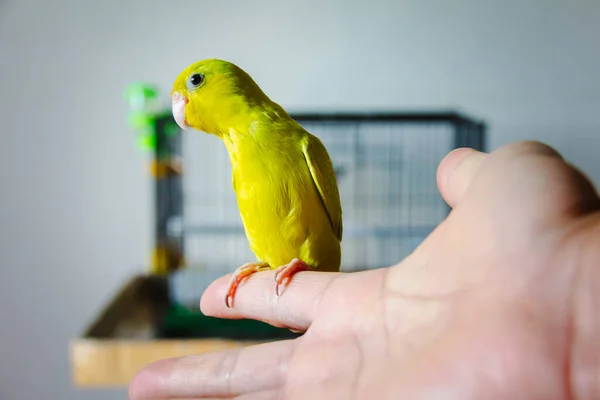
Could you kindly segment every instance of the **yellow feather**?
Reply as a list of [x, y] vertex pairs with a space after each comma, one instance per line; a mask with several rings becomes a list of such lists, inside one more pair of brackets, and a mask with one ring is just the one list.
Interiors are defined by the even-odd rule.
[[[316, 270], [339, 271], [341, 261], [342, 211], [336, 179], [329, 155], [320, 140], [308, 132], [280, 106], [269, 99], [248, 74], [233, 64], [222, 60], [210, 59], [192, 64], [179, 75], [173, 86], [173, 92], [179, 92], [187, 101], [184, 112], [186, 124], [195, 129], [212, 134], [222, 139], [228, 151], [233, 173], [233, 185], [237, 198], [239, 210], [250, 246], [258, 260], [266, 262], [273, 270], [298, 258]], [[189, 84], [190, 75], [201, 73], [204, 79], [198, 87]]]

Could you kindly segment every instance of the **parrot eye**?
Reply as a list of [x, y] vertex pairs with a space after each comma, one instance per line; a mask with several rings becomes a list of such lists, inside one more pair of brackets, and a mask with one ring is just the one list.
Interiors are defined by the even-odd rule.
[[192, 90], [200, 86], [204, 80], [204, 76], [202, 74], [198, 73], [193, 73], [188, 79], [187, 85], [189, 90]]

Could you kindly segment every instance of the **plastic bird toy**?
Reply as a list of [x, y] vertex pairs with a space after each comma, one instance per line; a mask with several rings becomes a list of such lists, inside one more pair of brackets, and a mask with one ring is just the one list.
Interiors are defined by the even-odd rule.
[[232, 307], [236, 291], [241, 281], [259, 271], [275, 269], [275, 292], [279, 296], [297, 272], [306, 270], [339, 271], [341, 262], [342, 208], [334, 170], [328, 152], [320, 140], [308, 132], [279, 105], [272, 101], [246, 72], [232, 63], [215, 58], [194, 63], [183, 70], [174, 82], [172, 93], [172, 111], [174, 119], [182, 129], [192, 128], [219, 137], [226, 146], [232, 167], [234, 188], [246, 236], [257, 260], [243, 265], [235, 270], [225, 297], [226, 306]]

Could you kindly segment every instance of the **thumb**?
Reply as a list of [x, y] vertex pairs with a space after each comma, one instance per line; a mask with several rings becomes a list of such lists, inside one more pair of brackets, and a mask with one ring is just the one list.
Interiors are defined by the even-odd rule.
[[441, 161], [437, 171], [437, 184], [441, 194], [450, 207], [455, 207], [463, 196], [487, 155], [483, 153], [470, 148], [460, 148], [452, 151]]

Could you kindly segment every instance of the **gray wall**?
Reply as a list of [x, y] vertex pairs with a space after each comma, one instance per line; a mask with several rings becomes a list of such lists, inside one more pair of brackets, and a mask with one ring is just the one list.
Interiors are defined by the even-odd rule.
[[165, 97], [176, 74], [187, 64], [200, 58], [219, 57], [234, 61], [249, 71], [272, 97], [290, 110], [432, 108], [457, 108], [489, 121], [491, 148], [519, 139], [539, 139], [555, 146], [600, 184], [600, 91], [598, 39], [600, 35], [600, 3], [596, 1], [431, 1], [307, 2], [222, 2], [82, 1], [4, 0], [0, 5], [0, 191], [0, 399], [123, 399], [124, 391], [83, 392], [71, 389], [66, 342], [76, 335], [131, 272], [142, 270], [150, 251], [151, 199], [144, 154], [137, 150], [127, 122], [127, 107], [122, 96], [125, 85], [136, 80], [150, 80], [162, 85]]

